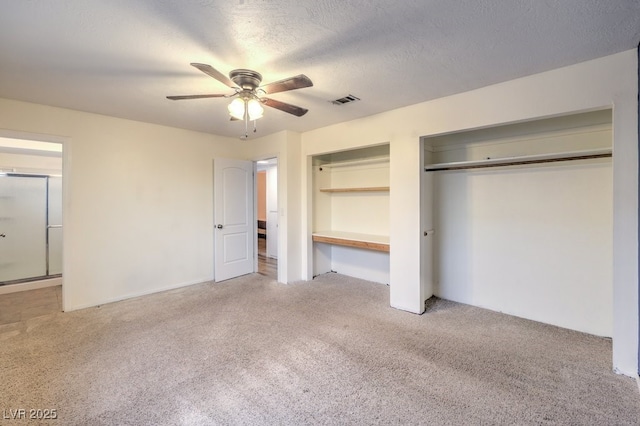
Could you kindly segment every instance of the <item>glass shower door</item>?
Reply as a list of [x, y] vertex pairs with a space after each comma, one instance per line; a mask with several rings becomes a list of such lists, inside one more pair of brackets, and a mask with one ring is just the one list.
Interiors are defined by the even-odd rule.
[[47, 177], [12, 176], [0, 175], [0, 282], [12, 281], [47, 276], [47, 243], [46, 239], [47, 223]]

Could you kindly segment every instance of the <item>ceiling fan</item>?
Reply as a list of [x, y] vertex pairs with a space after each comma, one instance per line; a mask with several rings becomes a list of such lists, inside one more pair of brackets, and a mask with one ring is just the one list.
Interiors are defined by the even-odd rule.
[[230, 71], [229, 78], [208, 64], [192, 63], [189, 64], [236, 91], [230, 95], [220, 94], [210, 94], [167, 96], [170, 100], [198, 99], [205, 98], [234, 98], [227, 108], [232, 120], [243, 120], [245, 124], [245, 139], [248, 135], [247, 127], [249, 121], [254, 121], [254, 132], [256, 131], [255, 121], [263, 116], [263, 104], [290, 114], [300, 117], [307, 113], [308, 109], [262, 96], [264, 94], [271, 94], [313, 86], [312, 81], [306, 76], [302, 74], [260, 86], [262, 79], [261, 74], [255, 71], [246, 69], [237, 69]]

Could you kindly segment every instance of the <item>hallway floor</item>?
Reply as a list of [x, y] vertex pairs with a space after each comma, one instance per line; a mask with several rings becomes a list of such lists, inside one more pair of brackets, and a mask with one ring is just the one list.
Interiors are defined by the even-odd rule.
[[27, 320], [36, 317], [62, 311], [62, 303], [61, 286], [54, 286], [44, 288], [5, 294], [0, 295], [0, 325], [14, 323]]
[[258, 238], [258, 273], [273, 279], [277, 281], [277, 259], [266, 257], [266, 238]]

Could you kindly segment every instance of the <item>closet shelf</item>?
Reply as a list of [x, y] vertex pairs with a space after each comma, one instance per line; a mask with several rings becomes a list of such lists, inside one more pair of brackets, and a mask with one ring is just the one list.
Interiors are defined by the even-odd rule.
[[506, 166], [528, 164], [545, 163], [562, 161], [579, 160], [608, 157], [612, 156], [612, 148], [598, 149], [535, 155], [498, 158], [490, 158], [482, 160], [476, 160], [455, 162], [439, 163], [432, 164], [425, 166], [425, 172], [435, 171], [458, 170], [480, 168]]
[[387, 236], [373, 235], [358, 233], [338, 231], [323, 231], [312, 233], [312, 240], [315, 242], [336, 245], [367, 249], [377, 251], [386, 252], [390, 252], [389, 237]]
[[320, 165], [320, 167], [333, 168], [349, 167], [356, 166], [376, 164], [382, 164], [389, 163], [390, 158], [387, 156], [380, 156], [382, 157], [377, 157], [363, 158], [355, 160], [347, 161], [342, 161], [331, 163], [324, 163]]
[[381, 187], [357, 187], [335, 188], [320, 188], [320, 192], [327, 192], [331, 193], [338, 192], [342, 193], [351, 192], [388, 192], [391, 188], [388, 186], [383, 186]]

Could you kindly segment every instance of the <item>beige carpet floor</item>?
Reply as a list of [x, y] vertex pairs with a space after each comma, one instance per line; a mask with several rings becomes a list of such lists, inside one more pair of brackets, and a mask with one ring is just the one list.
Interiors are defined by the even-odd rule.
[[[427, 313], [420, 316], [388, 308], [388, 287], [329, 273], [309, 283], [281, 285], [261, 275], [255, 274], [218, 284], [208, 283], [70, 313], [56, 313], [0, 326], [0, 415], [6, 416], [18, 409], [56, 409], [58, 419], [41, 423], [62, 425], [359, 424], [545, 425], [550, 424], [593, 425], [638, 425], [640, 420], [640, 400], [635, 380], [612, 373], [610, 340], [437, 299], [429, 301]], [[0, 417], [1, 424], [24, 424]]]

